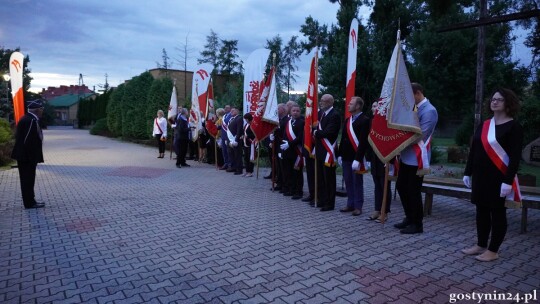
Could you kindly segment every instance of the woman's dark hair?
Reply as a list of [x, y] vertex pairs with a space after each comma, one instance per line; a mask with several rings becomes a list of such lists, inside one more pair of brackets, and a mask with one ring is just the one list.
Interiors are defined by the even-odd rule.
[[247, 113], [242, 117], [245, 119], [249, 121], [252, 121], [253, 119], [253, 117], [251, 113]]
[[516, 117], [521, 107], [519, 98], [512, 90], [505, 88], [499, 87], [491, 94], [489, 99], [487, 103], [487, 109], [489, 113], [492, 113], [490, 106], [492, 97], [493, 98], [494, 94], [498, 92], [504, 99], [504, 104], [506, 113], [511, 117], [514, 118]]

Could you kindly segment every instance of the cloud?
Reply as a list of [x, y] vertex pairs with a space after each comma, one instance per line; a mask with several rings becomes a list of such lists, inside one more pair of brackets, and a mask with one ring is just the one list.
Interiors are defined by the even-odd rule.
[[[161, 62], [162, 48], [166, 49], [169, 57], [178, 59], [182, 55], [178, 49], [188, 36], [188, 48], [192, 50], [189, 54], [188, 69], [193, 69], [206, 41], [206, 37], [212, 28], [222, 39], [238, 39], [238, 56], [244, 61], [252, 51], [265, 45], [267, 40], [279, 34], [285, 42], [293, 35], [301, 36], [299, 30], [306, 17], [310, 15], [322, 23], [330, 24], [334, 22], [338, 5], [326, 1], [282, 0], [265, 1], [261, 0], [238, 0], [224, 1], [210, 0], [188, 1], [166, 0], [157, 1], [127, 0], [114, 0], [105, 2], [96, 0], [77, 1], [61, 0], [24, 1], [7, 0], [8, 10], [0, 10], [0, 40], [5, 48], [21, 47], [21, 51], [30, 56], [34, 90], [49, 86], [78, 84], [78, 74], [83, 74], [85, 82], [89, 87], [104, 82], [105, 73], [109, 74], [109, 83], [115, 86], [145, 71], [156, 67], [156, 62]], [[299, 65], [297, 89], [303, 90], [307, 83], [309, 61], [304, 55]], [[184, 69], [182, 65], [173, 59], [173, 68]]]

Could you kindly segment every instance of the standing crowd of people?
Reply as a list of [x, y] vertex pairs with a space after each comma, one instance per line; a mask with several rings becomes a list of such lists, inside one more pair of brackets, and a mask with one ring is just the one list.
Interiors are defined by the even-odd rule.
[[[178, 168], [191, 166], [186, 162], [189, 149], [189, 158], [216, 164], [221, 170], [245, 177], [253, 177], [256, 146], [262, 144], [268, 148], [272, 171], [265, 179], [272, 179], [272, 191], [278, 191], [293, 200], [301, 200], [324, 211], [335, 210], [336, 184], [336, 166], [342, 167], [347, 194], [347, 205], [339, 211], [357, 216], [364, 214], [364, 175], [370, 171], [374, 182], [374, 210], [366, 219], [384, 223], [390, 210], [390, 184], [385, 177], [385, 165], [377, 157], [367, 141], [371, 126], [371, 115], [362, 111], [365, 107], [363, 98], [353, 97], [348, 105], [349, 115], [342, 124], [341, 114], [334, 109], [334, 97], [324, 93], [319, 102], [318, 121], [313, 124], [309, 134], [305, 134], [305, 122], [299, 105], [292, 101], [278, 105], [279, 126], [262, 142], [258, 142], [250, 127], [253, 117], [248, 113], [242, 116], [238, 107], [228, 106], [217, 109], [214, 123], [219, 131], [217, 137], [203, 135], [209, 133], [203, 128], [200, 132], [197, 145], [192, 144], [192, 132], [197, 129], [189, 123], [187, 109], [179, 108], [177, 117], [170, 122], [174, 132], [173, 144]], [[476, 205], [477, 244], [461, 251], [467, 255], [476, 255], [476, 259], [482, 261], [492, 261], [499, 258], [498, 252], [507, 231], [506, 206], [507, 201], [520, 202], [519, 185], [516, 176], [519, 165], [523, 136], [523, 127], [514, 119], [520, 108], [520, 102], [515, 93], [508, 89], [499, 88], [492, 95], [487, 109], [494, 115], [478, 127], [473, 137], [463, 181], [466, 187], [472, 188], [472, 203]], [[420, 140], [404, 148], [397, 159], [390, 161], [399, 169], [396, 185], [406, 217], [394, 226], [403, 234], [424, 233], [421, 191], [423, 180], [422, 167], [430, 158], [431, 139], [438, 120], [437, 110], [424, 95], [424, 88], [419, 83], [412, 83], [415, 107], [422, 135]], [[43, 102], [38, 100], [27, 102], [27, 114], [18, 122], [12, 158], [17, 160], [23, 204], [26, 209], [43, 208], [45, 204], [35, 200], [34, 188], [37, 164], [44, 161], [42, 149], [43, 135], [40, 125], [40, 118], [43, 112]], [[167, 135], [167, 123], [163, 111], [159, 110], [154, 121], [153, 134], [158, 143], [159, 158], [164, 158]], [[314, 140], [314, 154], [304, 146], [304, 136], [311, 136]], [[304, 197], [304, 166], [306, 171], [308, 189]], [[382, 212], [383, 197], [386, 197], [386, 212]], [[203, 152], [212, 150], [215, 144], [220, 153]], [[370, 107], [374, 113], [377, 102]]]
[[[372, 115], [377, 105], [377, 101], [368, 107], [361, 97], [354, 96], [348, 104], [349, 117], [342, 121], [342, 115], [334, 107], [334, 97], [325, 93], [319, 100], [318, 119], [312, 126], [309, 134], [304, 134], [305, 121], [299, 105], [293, 101], [278, 105], [278, 113], [279, 123], [274, 131], [259, 144], [250, 127], [253, 118], [250, 112], [242, 116], [239, 109], [228, 105], [217, 110], [216, 124], [219, 132], [216, 138], [219, 157], [215, 160], [220, 170], [251, 178], [253, 174], [256, 146], [260, 144], [266, 146], [272, 169], [270, 174], [263, 178], [272, 180], [272, 189], [294, 200], [301, 200], [319, 208], [322, 212], [335, 210], [336, 194], [336, 168], [341, 166], [347, 194], [347, 205], [339, 211], [357, 216], [364, 214], [364, 175], [370, 172], [375, 186], [375, 198], [372, 212], [365, 219], [380, 223], [385, 221], [390, 213], [391, 191], [390, 182], [385, 186], [385, 164], [380, 161], [368, 142]], [[422, 86], [416, 83], [411, 84], [422, 134], [421, 143], [415, 143], [404, 149], [398, 159], [391, 161], [400, 169], [396, 184], [406, 216], [399, 224], [393, 225], [404, 234], [415, 234], [423, 232], [423, 212], [421, 195], [422, 175], [416, 174], [422, 169], [419, 164], [418, 146], [422, 144], [426, 149], [430, 158], [429, 143], [438, 120], [437, 111], [425, 96]], [[190, 133], [194, 128], [190, 126], [186, 109], [181, 108], [175, 121], [171, 122], [174, 129], [174, 145], [177, 156], [176, 167], [188, 167], [186, 156], [190, 140]], [[304, 136], [311, 136], [314, 140], [313, 151], [306, 149], [304, 142]], [[305, 166], [308, 189], [304, 193], [304, 168]], [[384, 196], [386, 199], [386, 212], [381, 211]], [[364, 108], [371, 108], [371, 113], [364, 112]]]

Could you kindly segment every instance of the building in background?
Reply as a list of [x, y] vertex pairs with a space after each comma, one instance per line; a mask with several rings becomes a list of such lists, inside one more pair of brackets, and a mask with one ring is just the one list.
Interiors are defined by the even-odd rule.
[[77, 118], [77, 114], [80, 100], [89, 98], [90, 99], [96, 99], [96, 94], [90, 91], [89, 93], [75, 94], [65, 94], [48, 100], [48, 104], [54, 108], [55, 114], [55, 125], [72, 125], [76, 124]]

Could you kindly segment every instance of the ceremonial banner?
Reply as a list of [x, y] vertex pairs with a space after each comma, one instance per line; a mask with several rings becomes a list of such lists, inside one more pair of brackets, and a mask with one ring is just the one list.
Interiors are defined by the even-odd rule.
[[211, 76], [210, 73], [213, 69], [212, 65], [206, 64], [202, 64], [197, 66], [193, 75], [192, 88], [192, 103], [189, 118], [190, 125], [195, 128], [191, 130], [192, 134], [192, 140], [196, 141], [200, 132], [202, 129], [202, 118], [204, 117], [204, 113], [206, 113], [208, 84], [209, 84]]
[[214, 103], [213, 84], [212, 79], [209, 83], [207, 93], [208, 100], [207, 101], [207, 106], [206, 123], [205, 121], [207, 131], [212, 137], [216, 138], [218, 134], [218, 130], [216, 125], [215, 122], [217, 119], [217, 117], [215, 113]]
[[168, 109], [167, 118], [170, 122], [174, 122], [175, 118], [176, 119], [178, 112], [178, 108], [177, 95], [176, 91], [175, 84], [173, 84], [173, 88]]
[[[267, 137], [278, 125], [279, 121], [277, 115], [277, 104], [275, 80], [275, 67], [272, 67], [266, 78], [266, 80], [260, 87], [261, 94], [259, 98], [259, 102], [257, 104], [257, 108], [253, 116], [253, 120], [250, 126], [257, 140], [260, 141]], [[266, 107], [269, 102], [273, 102], [274, 104], [270, 106], [274, 109], [275, 113], [268, 113], [268, 120], [264, 117], [265, 113]], [[254, 94], [251, 98], [256, 98]]]
[[384, 163], [388, 163], [391, 159], [402, 151], [406, 147], [420, 139], [422, 135], [415, 107], [415, 103], [411, 85], [401, 50], [401, 45], [398, 37], [387, 71], [385, 79], [373, 120], [368, 140], [380, 160]]
[[310, 73], [307, 92], [306, 95], [306, 111], [305, 115], [304, 136], [304, 146], [307, 151], [311, 156], [314, 146], [314, 142], [311, 133], [312, 128], [318, 120], [318, 54], [317, 48], [311, 62]]
[[245, 63], [244, 78], [243, 114], [249, 113], [254, 114], [258, 107], [258, 103], [262, 92], [261, 86], [263, 85], [263, 80], [265, 71], [265, 67], [271, 50], [265, 49], [258, 49], [251, 53]]
[[345, 118], [348, 118], [351, 114], [348, 109], [348, 106], [353, 96], [355, 96], [356, 67], [357, 57], [357, 46], [358, 39], [357, 35], [358, 29], [358, 22], [356, 18], [353, 18], [350, 29], [349, 34], [348, 56], [347, 65], [346, 93], [345, 112]]
[[25, 113], [23, 86], [24, 57], [22, 53], [18, 52], [13, 52], [10, 57], [9, 64], [10, 73], [11, 79], [11, 89], [13, 102], [14, 116], [16, 125], [18, 122]]

